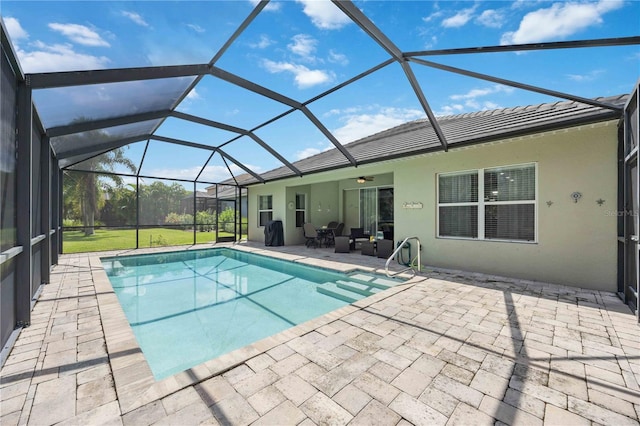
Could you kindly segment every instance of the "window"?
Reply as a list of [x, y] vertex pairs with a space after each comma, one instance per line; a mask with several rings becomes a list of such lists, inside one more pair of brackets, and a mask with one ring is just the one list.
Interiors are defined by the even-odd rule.
[[494, 240], [535, 241], [536, 231], [536, 164], [531, 164], [519, 165], [438, 175], [438, 236]]
[[258, 206], [259, 226], [263, 227], [270, 221], [271, 221], [273, 217], [272, 202], [272, 195], [262, 195], [258, 197]]
[[295, 208], [296, 210], [296, 227], [303, 227], [305, 222], [306, 214], [306, 194], [296, 194]]

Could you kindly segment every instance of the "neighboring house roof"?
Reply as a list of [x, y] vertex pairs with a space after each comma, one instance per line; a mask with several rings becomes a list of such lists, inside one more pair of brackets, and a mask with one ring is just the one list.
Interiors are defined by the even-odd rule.
[[[236, 196], [236, 187], [232, 186], [219, 184], [220, 185], [211, 185], [205, 189], [212, 191], [206, 193], [198, 192], [198, 197], [201, 194], [205, 194], [204, 197], [213, 198], [218, 198], [222, 200], [233, 200]], [[216, 186], [218, 187], [217, 192], [217, 197], [216, 194]]]
[[[446, 138], [450, 148], [483, 143], [511, 137], [515, 137], [591, 123], [619, 119], [622, 113], [573, 101], [558, 102], [529, 106], [508, 108], [438, 117], [438, 122]], [[425, 118], [400, 125], [344, 145], [359, 164], [368, 164], [387, 160], [444, 150], [430, 122]], [[305, 175], [335, 169], [352, 167], [340, 151], [335, 148], [292, 163]], [[261, 174], [265, 181], [270, 181], [297, 176], [288, 168], [284, 166]], [[629, 97], [624, 95], [596, 98], [601, 102], [623, 107]], [[244, 174], [236, 177], [238, 184], [247, 185], [260, 183], [252, 175]]]
[[[215, 199], [216, 197], [206, 192], [198, 191], [196, 191], [196, 198], [208, 198]], [[189, 192], [189, 196], [182, 198], [185, 199], [193, 200], [193, 192]]]

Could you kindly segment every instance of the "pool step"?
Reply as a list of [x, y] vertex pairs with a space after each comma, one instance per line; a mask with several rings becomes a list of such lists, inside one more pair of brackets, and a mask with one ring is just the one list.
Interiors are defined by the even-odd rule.
[[362, 295], [353, 292], [346, 289], [340, 288], [336, 283], [332, 282], [327, 282], [317, 286], [316, 288], [318, 292], [327, 295], [347, 302], [352, 303], [362, 298]]
[[399, 281], [391, 279], [382, 278], [378, 276], [372, 276], [360, 273], [356, 273], [349, 276], [349, 281], [365, 284], [370, 286], [375, 287], [382, 289], [386, 289], [396, 285], [400, 283]]
[[337, 280], [334, 282], [327, 282], [317, 286], [317, 291], [321, 293], [347, 302], [352, 303], [363, 298], [380, 292], [400, 283], [400, 281], [389, 279], [375, 275], [370, 275], [358, 272], [348, 276], [346, 280]]
[[359, 282], [351, 281], [345, 281], [338, 280], [336, 283], [337, 287], [346, 290], [366, 296], [369, 296], [384, 290], [380, 288], [373, 286], [369, 283], [365, 284]]

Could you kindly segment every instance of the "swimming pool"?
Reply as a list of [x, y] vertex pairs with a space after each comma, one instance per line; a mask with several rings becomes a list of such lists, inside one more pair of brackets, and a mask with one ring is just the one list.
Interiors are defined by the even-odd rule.
[[365, 273], [344, 274], [226, 248], [208, 249], [100, 259], [148, 363], [156, 379], [164, 378], [346, 305], [351, 302], [389, 287], [396, 281]]

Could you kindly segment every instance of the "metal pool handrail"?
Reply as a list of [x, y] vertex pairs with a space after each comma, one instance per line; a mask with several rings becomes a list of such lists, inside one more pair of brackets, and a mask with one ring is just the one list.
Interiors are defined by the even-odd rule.
[[[414, 260], [418, 259], [417, 260], [417, 271], [419, 272], [421, 269], [421, 244], [419, 238], [414, 236], [415, 237], [407, 237], [398, 245], [394, 251], [387, 260], [385, 264], [385, 272], [388, 277], [393, 277], [407, 271], [411, 271], [414, 277], [417, 273], [413, 266]], [[418, 250], [417, 255], [414, 259], [410, 259], [409, 268], [393, 273], [389, 272], [389, 264], [395, 257], [407, 242], [413, 239], [415, 239], [417, 243], [417, 248]]]

